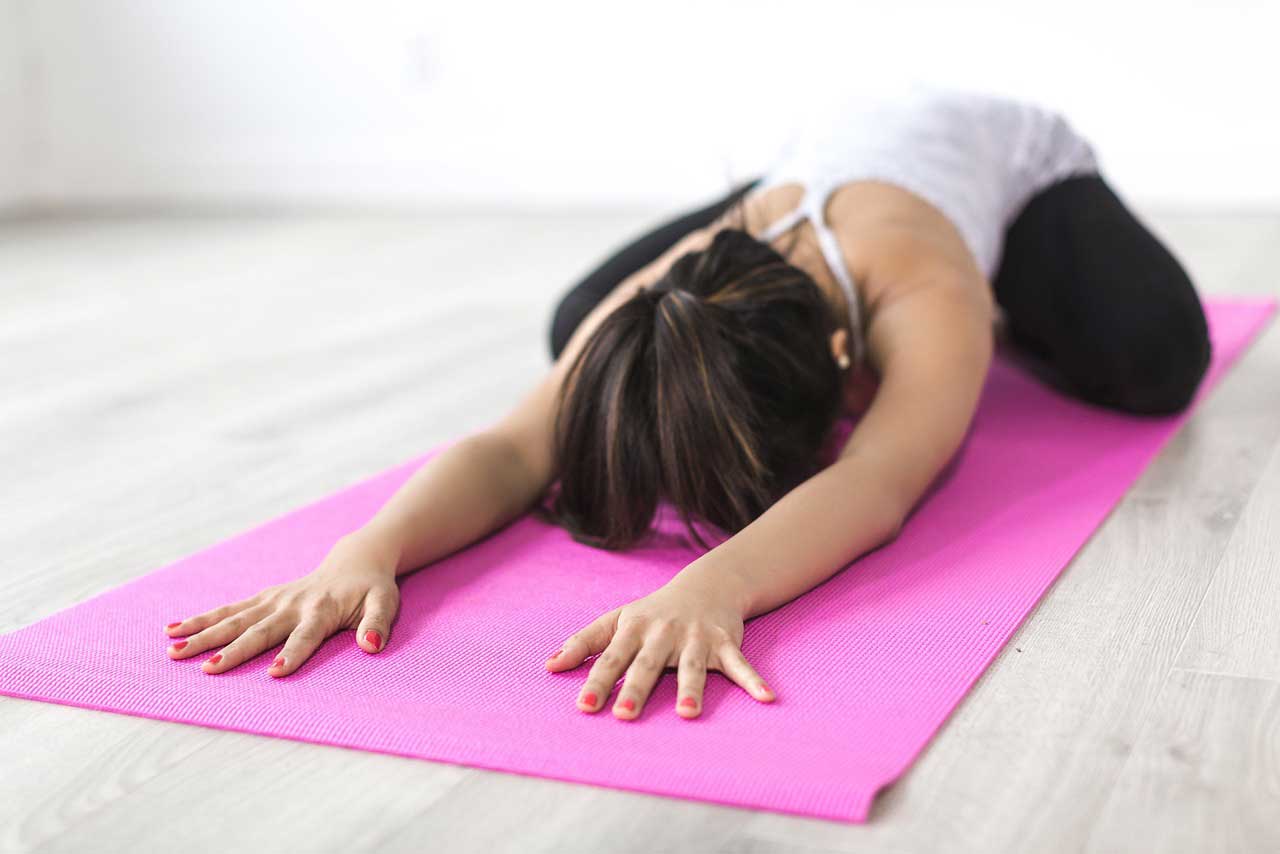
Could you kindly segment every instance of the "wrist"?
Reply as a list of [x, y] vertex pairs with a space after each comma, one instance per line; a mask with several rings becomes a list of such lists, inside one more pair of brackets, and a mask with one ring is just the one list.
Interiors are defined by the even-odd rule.
[[402, 550], [399, 538], [389, 531], [370, 524], [340, 537], [337, 547], [344, 549], [353, 549], [368, 557], [378, 566], [383, 567], [394, 576], [399, 575], [401, 571]]
[[748, 579], [737, 565], [721, 556], [713, 557], [714, 552], [709, 552], [687, 565], [672, 578], [669, 584], [678, 587], [692, 588], [723, 603], [741, 615], [744, 620], [753, 616], [754, 593]]

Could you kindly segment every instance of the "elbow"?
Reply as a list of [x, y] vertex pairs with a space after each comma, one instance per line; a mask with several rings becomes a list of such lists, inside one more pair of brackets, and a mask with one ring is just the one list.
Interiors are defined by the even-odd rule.
[[889, 491], [887, 497], [882, 506], [880, 530], [883, 543], [891, 542], [898, 537], [906, 521], [912, 513], [915, 503], [906, 491]]
[[901, 511], [897, 504], [886, 503], [885, 510], [880, 516], [879, 523], [876, 528], [878, 542], [882, 545], [891, 542], [897, 538], [909, 513]]
[[882, 527], [881, 540], [882, 545], [892, 542], [897, 538], [902, 528], [905, 521], [905, 514], [895, 514], [889, 518], [888, 523]]

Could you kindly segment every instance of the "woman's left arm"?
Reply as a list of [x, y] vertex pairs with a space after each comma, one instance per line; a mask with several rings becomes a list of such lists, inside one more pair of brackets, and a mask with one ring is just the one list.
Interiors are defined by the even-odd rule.
[[590, 655], [599, 654], [580, 693], [577, 707], [588, 712], [600, 709], [620, 676], [626, 676], [613, 710], [619, 718], [636, 718], [665, 667], [678, 667], [677, 714], [694, 718], [700, 710], [706, 670], [719, 670], [759, 700], [769, 702], [775, 697], [740, 652], [744, 621], [778, 607], [826, 580], [860, 555], [892, 539], [925, 490], [958, 449], [968, 430], [993, 355], [993, 304], [988, 291], [969, 281], [941, 278], [901, 293], [877, 308], [868, 328], [868, 347], [881, 372], [879, 388], [836, 461], [787, 493], [742, 530], [689, 564], [656, 592], [604, 615], [571, 636], [546, 666], [554, 672], [574, 668]]
[[967, 284], [930, 284], [904, 294], [881, 308], [868, 330], [868, 345], [881, 367], [881, 382], [868, 409], [858, 422], [836, 461], [785, 495], [748, 526], [682, 571], [681, 575], [722, 578], [724, 586], [738, 590], [745, 619], [770, 611], [822, 582], [858, 556], [894, 538], [924, 492], [957, 451], [968, 432], [993, 354], [992, 302]]

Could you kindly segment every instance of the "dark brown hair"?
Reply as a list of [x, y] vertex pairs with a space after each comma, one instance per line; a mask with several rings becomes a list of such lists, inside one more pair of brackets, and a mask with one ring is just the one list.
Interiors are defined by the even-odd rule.
[[554, 458], [558, 481], [537, 514], [565, 528], [577, 542], [611, 550], [626, 549], [646, 537], [661, 498], [676, 506], [691, 537], [704, 549], [711, 548], [691, 524], [696, 518], [733, 535], [817, 469], [818, 451], [840, 412], [842, 376], [830, 350], [829, 337], [842, 323], [814, 280], [771, 247], [737, 227], [718, 230], [708, 248], [680, 256], [661, 279], [617, 307], [594, 330], [575, 359], [560, 390], [555, 421]]

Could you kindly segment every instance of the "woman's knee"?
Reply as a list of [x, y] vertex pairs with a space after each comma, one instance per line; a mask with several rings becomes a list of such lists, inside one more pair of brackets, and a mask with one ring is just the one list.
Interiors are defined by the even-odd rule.
[[1191, 336], [1171, 342], [1158, 354], [1164, 366], [1153, 378], [1135, 382], [1128, 390], [1128, 406], [1131, 411], [1150, 414], [1169, 414], [1183, 410], [1191, 403], [1207, 370], [1211, 356], [1211, 345], [1206, 334]]
[[1204, 314], [1199, 299], [1193, 299], [1151, 306], [1113, 324], [1093, 341], [1095, 376], [1091, 378], [1100, 402], [1126, 411], [1143, 414], [1170, 414], [1183, 410], [1190, 404], [1207, 370], [1211, 357], [1211, 346]]
[[1108, 404], [1136, 413], [1166, 414], [1182, 410], [1190, 403], [1207, 369], [1212, 353], [1202, 302], [1186, 270], [1165, 244], [1132, 213], [1100, 175], [1065, 182], [1060, 200], [1067, 215], [1073, 283], [1062, 300], [1084, 329], [1074, 329], [1080, 351], [1087, 352], [1086, 363], [1093, 363], [1098, 387], [1106, 389]]

